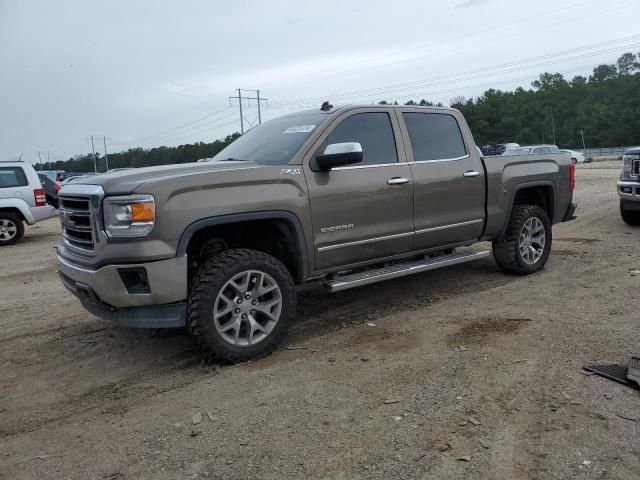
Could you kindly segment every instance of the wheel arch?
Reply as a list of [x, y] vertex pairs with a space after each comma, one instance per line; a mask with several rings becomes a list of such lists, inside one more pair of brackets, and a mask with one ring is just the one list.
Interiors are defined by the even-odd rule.
[[556, 193], [555, 186], [552, 181], [536, 181], [534, 182], [528, 182], [517, 185], [512, 191], [508, 205], [509, 205], [500, 236], [504, 234], [508, 226], [512, 211], [514, 205], [527, 203], [537, 205], [545, 210], [552, 224], [555, 223]]
[[[291, 212], [282, 210], [272, 211], [251, 212], [203, 218], [194, 222], [187, 227], [181, 236], [177, 247], [176, 256], [191, 255], [209, 239], [219, 239], [223, 241], [231, 248], [253, 248], [270, 254], [282, 262], [290, 272], [296, 284], [303, 284], [309, 271], [309, 266], [304, 231], [301, 223], [297, 216]], [[257, 240], [253, 238], [248, 238], [250, 233], [255, 233], [256, 229], [260, 229], [261, 238]]]
[[0, 207], [0, 212], [7, 213], [11, 213], [16, 215], [24, 222], [28, 221], [27, 220], [20, 209], [16, 207]]

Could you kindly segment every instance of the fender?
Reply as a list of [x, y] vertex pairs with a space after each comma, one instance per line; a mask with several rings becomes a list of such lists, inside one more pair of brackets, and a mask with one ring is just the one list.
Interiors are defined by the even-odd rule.
[[26, 222], [31, 225], [37, 222], [33, 215], [29, 207], [25, 201], [20, 198], [4, 198], [0, 200], [0, 209], [6, 208], [11, 209], [17, 209], [20, 213]]
[[507, 229], [512, 210], [517, 192], [526, 188], [542, 186], [547, 187], [551, 187], [553, 193], [552, 204], [549, 209], [552, 213], [550, 220], [552, 225], [554, 223], [555, 215], [555, 208], [557, 201], [557, 196], [555, 186], [553, 182], [549, 180], [541, 180], [537, 181], [527, 182], [516, 185], [512, 190], [509, 196], [507, 215], [506, 214], [504, 225], [498, 238], [502, 237]]
[[181, 235], [176, 252], [176, 256], [185, 256], [187, 252], [187, 248], [190, 240], [195, 233], [204, 228], [214, 226], [256, 220], [268, 220], [273, 219], [284, 220], [293, 226], [295, 232], [297, 247], [296, 253], [302, 264], [296, 283], [303, 283], [306, 278], [309, 271], [309, 266], [306, 248], [305, 237], [301, 222], [296, 215], [291, 212], [283, 210], [272, 210], [268, 211], [251, 212], [207, 217], [196, 221], [190, 224]]

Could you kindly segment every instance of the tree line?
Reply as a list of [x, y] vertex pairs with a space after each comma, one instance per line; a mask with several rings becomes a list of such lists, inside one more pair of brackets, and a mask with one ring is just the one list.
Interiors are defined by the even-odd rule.
[[[596, 67], [588, 77], [576, 76], [568, 80], [558, 73], [543, 73], [526, 89], [520, 87], [513, 91], [487, 90], [477, 98], [454, 97], [449, 104], [464, 114], [478, 145], [514, 142], [523, 145], [541, 143], [554, 143], [563, 148], [582, 148], [583, 137], [587, 148], [640, 145], [640, 57], [633, 53], [625, 53], [613, 64], [603, 64]], [[236, 133], [210, 143], [201, 142], [173, 147], [163, 146], [149, 149], [135, 148], [108, 156], [109, 169], [193, 162], [202, 158], [212, 157], [241, 135]], [[94, 171], [93, 157], [87, 156], [57, 162], [52, 166], [57, 170], [84, 172]], [[423, 99], [418, 101], [409, 100], [405, 105], [434, 106], [431, 102]], [[99, 170], [104, 171], [104, 160], [96, 153]], [[397, 102], [382, 100], [379, 104], [398, 104]]]
[[[107, 160], [109, 169], [122, 168], [130, 168], [195, 162], [200, 159], [213, 157], [229, 144], [239, 137], [241, 133], [237, 132], [210, 143], [201, 142], [173, 147], [164, 146], [148, 149], [139, 147], [116, 153], [109, 153], [106, 161], [97, 151], [95, 158], [98, 171], [105, 172]], [[53, 170], [64, 170], [68, 172], [94, 172], [94, 159], [91, 155], [73, 157], [65, 161], [50, 162]]]

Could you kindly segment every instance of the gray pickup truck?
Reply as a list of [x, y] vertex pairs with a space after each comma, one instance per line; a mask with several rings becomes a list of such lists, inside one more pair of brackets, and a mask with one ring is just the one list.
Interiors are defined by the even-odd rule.
[[640, 225], [640, 147], [636, 147], [627, 150], [623, 157], [622, 168], [620, 178], [617, 184], [620, 201], [620, 211], [622, 219], [629, 225], [635, 226]]
[[323, 281], [330, 293], [486, 257], [490, 251], [462, 249], [480, 241], [493, 241], [493, 257], [505, 272], [528, 275], [543, 268], [550, 253], [553, 223], [574, 219], [574, 167], [568, 154], [481, 157], [463, 116], [454, 109], [380, 106], [358, 106], [335, 108], [325, 103], [320, 109], [280, 117], [252, 129], [207, 162], [135, 169], [87, 178], [63, 187], [59, 194], [62, 236], [57, 252], [60, 279], [91, 313], [127, 326], [154, 328], [186, 326], [208, 353], [226, 361], [239, 361], [267, 354], [281, 341], [296, 307], [296, 286], [314, 280]]

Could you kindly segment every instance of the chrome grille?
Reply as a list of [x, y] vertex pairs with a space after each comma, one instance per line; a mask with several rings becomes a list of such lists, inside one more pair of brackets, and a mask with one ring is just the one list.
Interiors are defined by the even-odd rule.
[[91, 201], [89, 196], [75, 196], [59, 195], [59, 209], [62, 227], [62, 232], [65, 243], [83, 250], [94, 251], [95, 241], [93, 235], [93, 218], [91, 212]]

